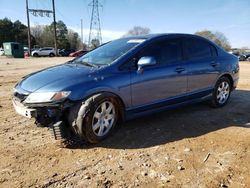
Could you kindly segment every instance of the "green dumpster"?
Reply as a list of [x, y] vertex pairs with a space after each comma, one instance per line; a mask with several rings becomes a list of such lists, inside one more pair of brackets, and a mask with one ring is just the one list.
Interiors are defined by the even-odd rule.
[[24, 58], [24, 52], [23, 45], [19, 43], [15, 42], [5, 42], [7, 43], [3, 43], [4, 51], [5, 55], [10, 57], [19, 58]]

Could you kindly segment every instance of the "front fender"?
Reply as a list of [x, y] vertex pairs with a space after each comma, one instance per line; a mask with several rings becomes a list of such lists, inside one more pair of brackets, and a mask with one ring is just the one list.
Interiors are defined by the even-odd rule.
[[70, 100], [75, 101], [85, 100], [85, 99], [98, 93], [107, 92], [111, 93], [117, 96], [121, 99], [125, 106], [126, 107], [130, 107], [131, 105], [131, 96], [130, 75], [126, 73], [121, 73], [118, 75], [116, 75], [99, 79], [93, 80], [80, 84], [76, 85], [68, 90], [72, 91], [71, 95], [69, 97]]

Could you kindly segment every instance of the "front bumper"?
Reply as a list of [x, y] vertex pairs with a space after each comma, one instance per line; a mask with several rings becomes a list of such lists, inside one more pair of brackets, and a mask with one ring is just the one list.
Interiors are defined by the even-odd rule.
[[56, 140], [61, 140], [65, 141], [69, 137], [70, 133], [69, 129], [65, 122], [63, 115], [64, 114], [66, 109], [62, 110], [57, 107], [42, 107], [30, 108], [22, 104], [21, 102], [17, 101], [13, 98], [12, 102], [16, 112], [21, 115], [28, 118], [35, 118], [36, 120], [36, 125], [40, 127], [49, 127], [52, 134]]
[[27, 118], [34, 118], [35, 120], [35, 124], [39, 127], [49, 127], [49, 130], [50, 128], [52, 134], [56, 140], [61, 139], [61, 140], [68, 139], [69, 136], [71, 132], [71, 128], [68, 123], [68, 113], [71, 107], [75, 105], [77, 103], [68, 99], [55, 102], [45, 103], [39, 103], [33, 104], [25, 103], [25, 99], [27, 98], [30, 93], [29, 92], [24, 90], [19, 87], [16, 87], [12, 96], [12, 100], [13, 106], [16, 112], [20, 115]]
[[60, 120], [63, 120], [65, 117], [67, 109], [74, 104], [74, 103], [67, 101], [60, 103], [34, 104], [27, 104], [21, 101], [17, 98], [13, 96], [12, 102], [15, 110], [18, 114], [23, 116], [27, 118], [33, 118], [36, 120], [36, 124], [43, 127], [48, 127], [52, 124]]
[[30, 118], [37, 117], [37, 110], [35, 109], [25, 107], [22, 103], [14, 99], [12, 101], [15, 111], [19, 114], [25, 117]]

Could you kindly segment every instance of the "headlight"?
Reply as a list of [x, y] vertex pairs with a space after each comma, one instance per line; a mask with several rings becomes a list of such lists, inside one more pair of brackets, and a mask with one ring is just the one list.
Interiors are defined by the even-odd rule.
[[70, 95], [71, 92], [69, 91], [64, 91], [60, 92], [53, 92], [39, 93], [35, 93], [37, 92], [32, 93], [26, 98], [25, 102], [28, 103], [39, 103], [50, 102], [62, 100], [66, 98]]

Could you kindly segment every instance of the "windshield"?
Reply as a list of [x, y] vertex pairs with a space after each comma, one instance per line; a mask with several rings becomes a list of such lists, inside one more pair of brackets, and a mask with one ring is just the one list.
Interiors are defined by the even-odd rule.
[[82, 64], [92, 66], [99, 66], [108, 65], [110, 64], [118, 58], [126, 53], [134, 47], [145, 41], [145, 39], [130, 39], [124, 38], [126, 39], [119, 39], [108, 43], [84, 55], [83, 56], [72, 61], [72, 63]]

